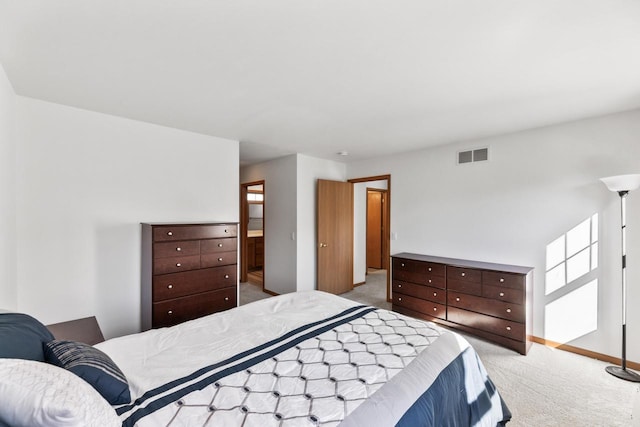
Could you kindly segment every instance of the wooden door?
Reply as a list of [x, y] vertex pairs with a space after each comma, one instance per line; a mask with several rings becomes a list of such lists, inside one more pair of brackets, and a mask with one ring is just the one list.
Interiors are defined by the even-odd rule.
[[353, 290], [353, 183], [324, 180], [318, 180], [317, 187], [317, 289], [323, 291], [335, 294], [339, 294]]
[[383, 192], [372, 190], [367, 190], [367, 197], [366, 243], [366, 263], [368, 268], [383, 269]]

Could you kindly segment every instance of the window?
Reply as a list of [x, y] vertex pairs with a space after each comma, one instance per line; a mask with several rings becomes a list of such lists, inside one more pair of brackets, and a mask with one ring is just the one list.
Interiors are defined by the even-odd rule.
[[251, 193], [247, 193], [247, 200], [250, 202], [254, 202], [259, 203], [264, 201], [264, 197], [263, 193], [253, 193], [249, 192]]

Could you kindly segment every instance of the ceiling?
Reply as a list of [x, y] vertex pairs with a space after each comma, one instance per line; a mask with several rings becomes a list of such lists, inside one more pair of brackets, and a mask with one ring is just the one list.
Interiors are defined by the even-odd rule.
[[[640, 107], [640, 0], [226, 0], [0, 0], [0, 60], [17, 94], [71, 106], [240, 141], [241, 165], [297, 152], [313, 156], [349, 162], [437, 145], [479, 138]], [[349, 151], [349, 157], [337, 156], [338, 151]]]

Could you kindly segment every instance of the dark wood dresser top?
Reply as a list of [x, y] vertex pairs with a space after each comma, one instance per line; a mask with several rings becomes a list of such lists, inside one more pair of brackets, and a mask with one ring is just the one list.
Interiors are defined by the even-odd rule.
[[533, 267], [518, 266], [501, 264], [467, 260], [434, 256], [409, 253], [400, 253], [392, 255], [392, 258], [399, 258], [427, 262], [437, 263], [466, 268], [474, 268], [486, 270], [492, 270], [520, 274], [526, 274], [533, 270]]

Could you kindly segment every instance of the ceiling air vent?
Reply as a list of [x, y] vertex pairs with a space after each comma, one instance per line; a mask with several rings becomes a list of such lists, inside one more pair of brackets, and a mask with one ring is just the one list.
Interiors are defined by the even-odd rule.
[[465, 151], [461, 151], [457, 153], [457, 163], [460, 164], [479, 162], [488, 160], [488, 148], [481, 148], [477, 149], [469, 150]]

